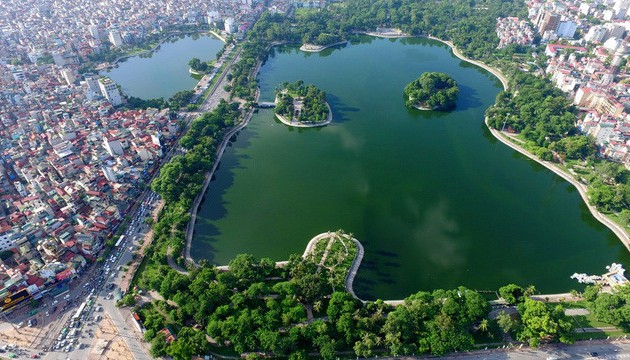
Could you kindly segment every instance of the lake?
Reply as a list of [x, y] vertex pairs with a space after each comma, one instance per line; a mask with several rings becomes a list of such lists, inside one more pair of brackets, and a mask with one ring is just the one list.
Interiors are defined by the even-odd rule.
[[192, 90], [198, 82], [189, 72], [188, 62], [195, 57], [203, 61], [215, 60], [217, 52], [223, 47], [223, 42], [213, 36], [201, 35], [178, 36], [174, 37], [160, 45], [159, 49], [147, 55], [134, 56], [125, 60], [109, 71], [100, 73], [109, 77], [122, 87], [123, 92], [128, 95], [145, 99], [160, 98], [168, 99], [177, 92], [185, 90]]
[[[569, 277], [575, 272], [601, 274], [610, 262], [628, 263], [628, 252], [614, 234], [590, 216], [578, 193], [569, 183], [494, 139], [483, 123], [484, 113], [501, 89], [500, 81], [486, 71], [456, 58], [446, 45], [426, 39], [384, 39], [358, 37], [342, 48], [328, 49], [320, 53], [304, 53], [291, 46], [276, 48], [259, 72], [261, 101], [272, 101], [277, 85], [301, 79], [325, 91], [333, 112], [333, 124], [319, 129], [292, 129], [276, 121], [271, 110], [260, 110], [226, 151], [199, 211], [191, 252], [193, 257], [224, 265], [239, 252], [285, 261], [290, 253], [302, 253], [307, 242], [318, 233], [343, 229], [364, 243], [366, 254], [355, 281], [355, 293], [364, 298], [400, 299], [416, 291], [463, 286], [480, 290], [494, 290], [507, 283], [532, 284], [545, 293], [565, 292], [581, 286]], [[427, 71], [446, 72], [459, 83], [460, 93], [456, 109], [451, 112], [427, 112], [405, 108], [403, 94], [405, 85]]]

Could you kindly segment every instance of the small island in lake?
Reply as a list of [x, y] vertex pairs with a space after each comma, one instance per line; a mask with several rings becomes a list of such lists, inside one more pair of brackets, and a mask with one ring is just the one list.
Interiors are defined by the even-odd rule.
[[419, 78], [413, 81], [406, 86], [404, 90], [404, 94], [406, 99], [406, 106], [413, 107], [423, 110], [448, 110], [455, 107], [459, 91], [456, 81], [448, 75], [444, 73], [432, 72], [427, 72], [422, 74]]
[[326, 94], [313, 85], [306, 85], [300, 80], [292, 84], [287, 82], [283, 83], [281, 88], [276, 90], [275, 107], [275, 114], [278, 119], [286, 125], [298, 127], [310, 127], [323, 126], [329, 124], [332, 119], [332, 113], [330, 108], [326, 101]]

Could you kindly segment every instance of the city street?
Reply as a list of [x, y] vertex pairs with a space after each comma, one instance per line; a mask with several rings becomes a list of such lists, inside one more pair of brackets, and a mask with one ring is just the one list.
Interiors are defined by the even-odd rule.
[[573, 345], [550, 345], [539, 349], [533, 350], [528, 348], [505, 350], [500, 349], [498, 350], [487, 351], [465, 352], [444, 357], [446, 359], [513, 359], [517, 360], [538, 359], [546, 359], [550, 360], [554, 359], [617, 359], [630, 358], [630, 342], [613, 342], [594, 341], [590, 342], [583, 342]]

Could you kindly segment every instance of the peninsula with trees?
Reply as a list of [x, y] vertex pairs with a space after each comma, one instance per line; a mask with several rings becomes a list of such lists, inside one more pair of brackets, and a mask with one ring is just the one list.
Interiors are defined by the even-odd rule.
[[205, 74], [211, 71], [213, 67], [209, 62], [204, 62], [197, 58], [193, 58], [188, 63], [189, 67], [189, 71], [190, 73], [200, 75]]
[[287, 82], [283, 83], [281, 88], [276, 91], [275, 106], [275, 114], [278, 119], [286, 125], [298, 127], [310, 127], [323, 126], [329, 124], [332, 119], [332, 113], [330, 107], [326, 101], [326, 93], [313, 85], [305, 85], [301, 79], [296, 82], [291, 84]]
[[418, 78], [410, 83], [405, 87], [404, 92], [407, 107], [414, 107], [421, 110], [448, 110], [453, 109], [456, 105], [457, 98], [459, 93], [459, 89], [455, 80], [445, 73], [431, 72], [425, 72]]

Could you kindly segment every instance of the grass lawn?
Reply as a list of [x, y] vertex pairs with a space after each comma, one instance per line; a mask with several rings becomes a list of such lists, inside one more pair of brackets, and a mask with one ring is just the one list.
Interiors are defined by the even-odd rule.
[[[616, 326], [605, 322], [599, 321], [593, 313], [585, 315], [568, 316], [573, 322], [576, 329], [585, 328], [601, 328], [616, 327]], [[576, 333], [576, 338], [581, 339], [597, 338], [599, 339], [608, 337], [621, 336], [626, 334], [620, 330], [615, 330], [613, 331], [609, 331], [582, 333]], [[548, 306], [554, 306], [559, 305], [566, 309], [584, 308], [587, 309], [587, 301], [579, 301], [577, 302], [569, 302], [554, 304], [548, 304]]]
[[589, 315], [584, 315], [570, 316], [575, 325], [576, 329], [582, 328], [586, 328], [611, 327], [615, 327], [614, 325], [597, 320], [593, 314], [587, 314]]
[[626, 335], [626, 334], [621, 331], [603, 331], [601, 332], [578, 333], [575, 334], [575, 339], [579, 341], [580, 340], [600, 339], [615, 338]]

